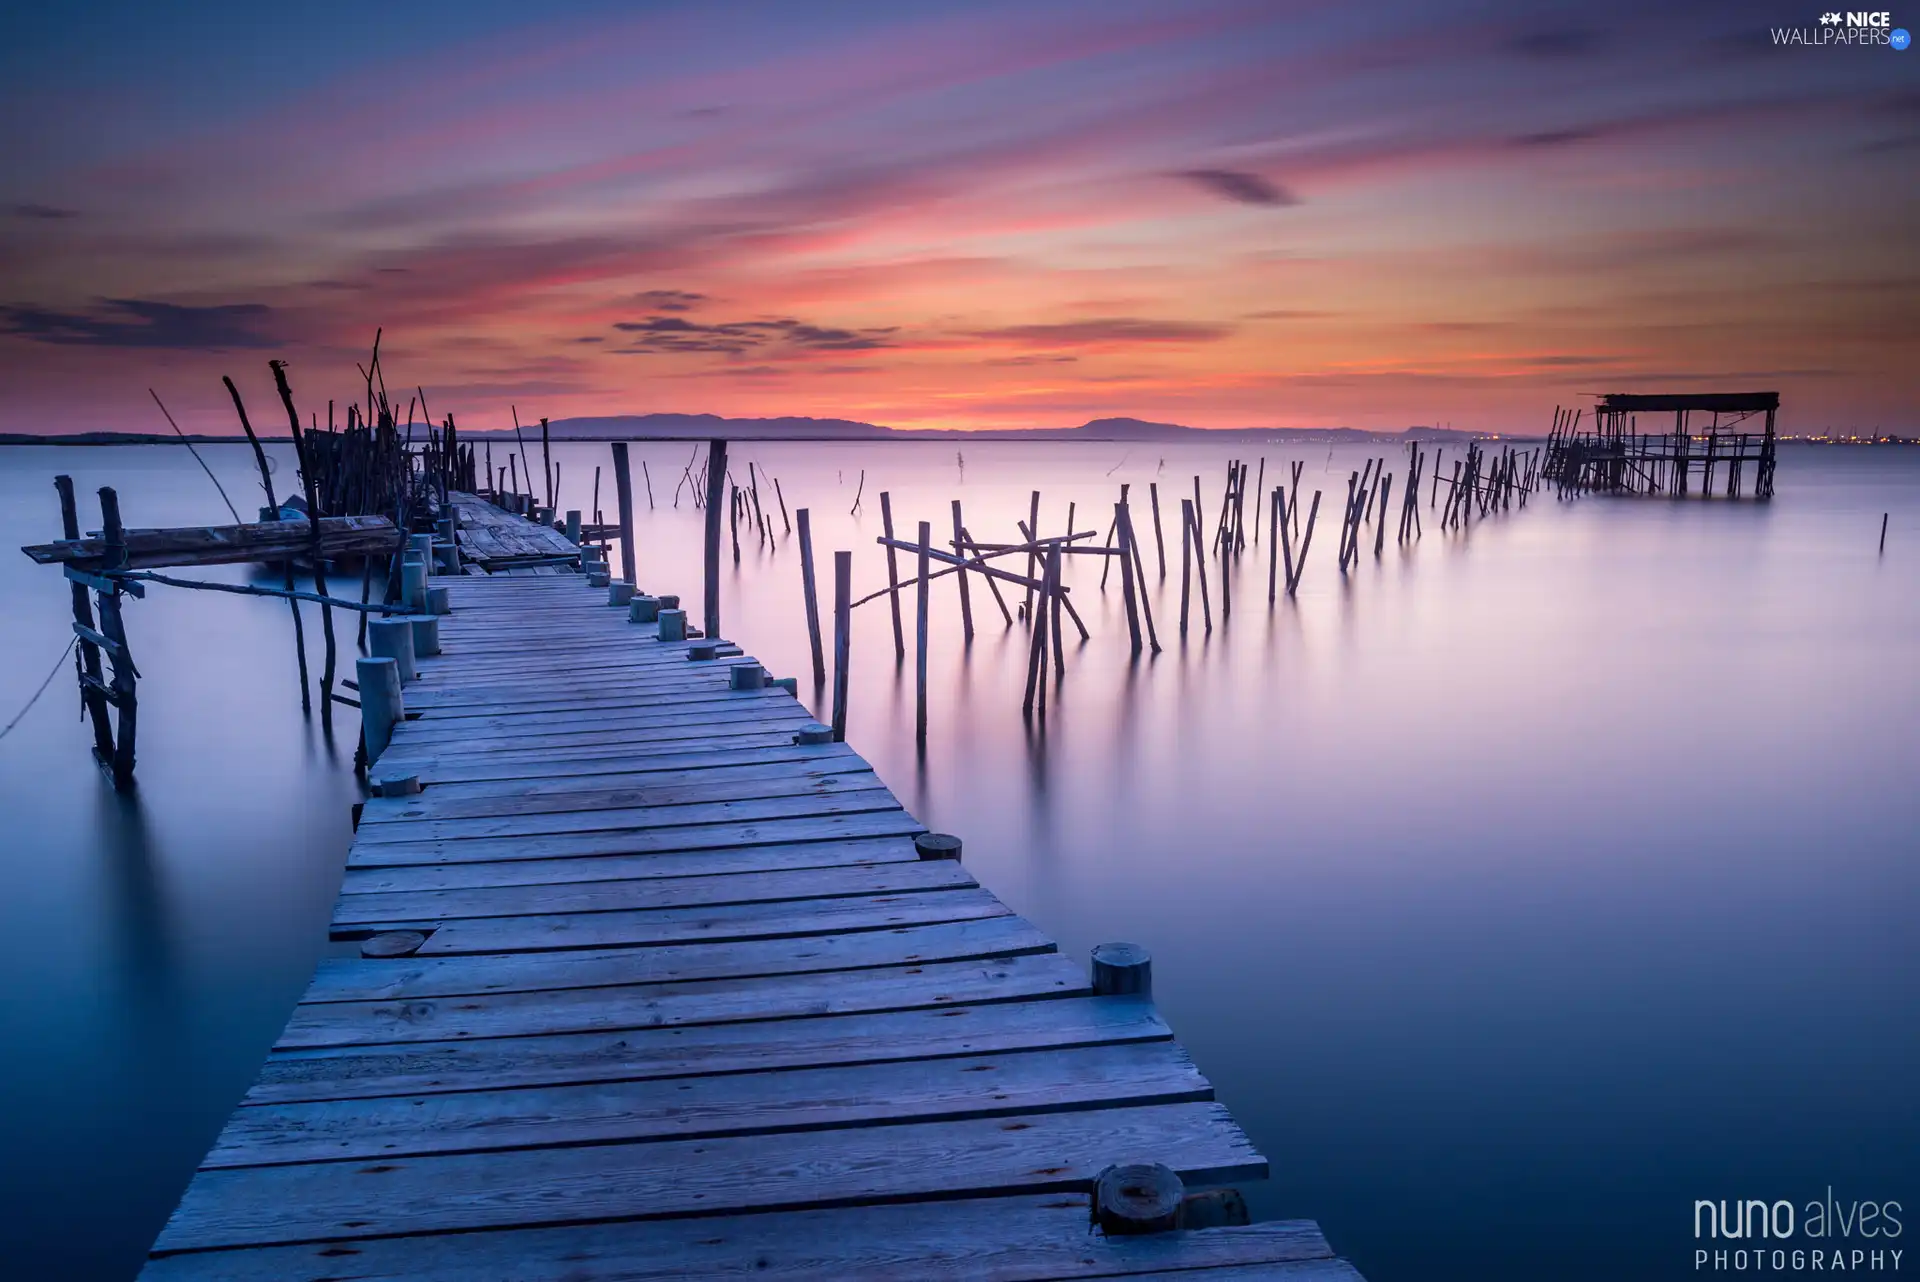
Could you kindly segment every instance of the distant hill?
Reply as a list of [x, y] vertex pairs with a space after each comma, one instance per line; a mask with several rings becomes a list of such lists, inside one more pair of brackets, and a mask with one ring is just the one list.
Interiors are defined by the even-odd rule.
[[[980, 440], [1172, 442], [1220, 439], [1319, 441], [1330, 443], [1374, 441], [1446, 441], [1475, 439], [1479, 433], [1416, 425], [1395, 433], [1340, 427], [1319, 429], [1264, 427], [1209, 429], [1123, 417], [1098, 418], [1075, 427], [962, 430], [909, 430], [844, 419], [792, 416], [768, 418], [729, 418], [715, 414], [651, 414], [558, 419], [549, 423], [551, 439], [569, 441], [671, 439], [789, 440], [796, 441], [866, 440]], [[181, 438], [163, 434], [96, 431], [61, 435], [0, 433], [0, 445], [97, 445], [178, 444]], [[513, 428], [462, 432], [462, 439], [515, 439]], [[196, 444], [244, 443], [245, 437], [192, 435], [186, 438]], [[521, 431], [529, 445], [538, 439], [538, 425]], [[262, 436], [265, 441], [288, 441], [288, 437]], [[423, 427], [416, 439], [426, 439]]]
[[[1092, 440], [1126, 442], [1165, 442], [1233, 436], [1259, 439], [1320, 440], [1331, 442], [1377, 439], [1463, 440], [1475, 438], [1476, 433], [1416, 425], [1399, 432], [1376, 432], [1343, 427], [1319, 429], [1263, 427], [1209, 429], [1123, 417], [1098, 418], [1075, 427], [960, 430], [922, 430], [898, 429], [860, 421], [804, 417], [732, 418], [708, 414], [657, 414], [552, 420], [549, 426], [553, 439], [580, 440], [648, 439], [703, 439], [723, 436], [729, 439], [842, 440], [1014, 439], [1027, 440]], [[512, 429], [463, 433], [467, 436], [514, 437]]]

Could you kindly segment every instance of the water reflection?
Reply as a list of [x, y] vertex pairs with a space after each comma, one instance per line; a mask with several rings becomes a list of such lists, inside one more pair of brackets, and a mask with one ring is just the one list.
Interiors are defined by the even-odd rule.
[[[963, 836], [973, 872], [1075, 954], [1112, 937], [1152, 947], [1160, 1003], [1236, 1115], [1274, 1160], [1275, 1179], [1252, 1190], [1260, 1214], [1315, 1216], [1372, 1278], [1656, 1278], [1690, 1273], [1683, 1214], [1700, 1189], [1859, 1185], [1862, 1196], [1911, 1197], [1920, 1121], [1900, 1100], [1919, 1071], [1916, 832], [1920, 678], [1911, 665], [1920, 452], [1789, 451], [1775, 504], [1543, 502], [1452, 532], [1422, 500], [1426, 536], [1339, 574], [1327, 501], [1297, 597], [1266, 602], [1267, 546], [1206, 564], [1214, 625], [1179, 634], [1178, 539], [1143, 582], [1165, 651], [1133, 658], [1116, 589], [1100, 592], [1100, 558], [1066, 557], [1062, 575], [1093, 636], [1067, 635], [1044, 719], [1021, 716], [1029, 638], [976, 591], [974, 644], [964, 645], [951, 577], [934, 585], [927, 743], [914, 742], [913, 656], [898, 659], [884, 599], [855, 610], [849, 738], [924, 821]], [[158, 592], [129, 618], [144, 664], [141, 790], [126, 806], [102, 788], [69, 707], [41, 709], [0, 751], [0, 807], [18, 841], [0, 934], [6, 992], [4, 1076], [8, 1260], [57, 1259], [60, 1277], [126, 1277], [284, 1018], [316, 955], [348, 835], [350, 711], [332, 741], [299, 717], [284, 607]], [[856, 598], [885, 584], [877, 494], [888, 491], [897, 528], [949, 527], [956, 492], [974, 537], [1005, 542], [1040, 488], [1043, 532], [1110, 510], [1119, 484], [1157, 484], [1173, 511], [1197, 472], [1213, 518], [1227, 451], [969, 445], [963, 482], [950, 444], [830, 447], [738, 443], [736, 462], [778, 476], [789, 507], [810, 507], [823, 586], [836, 548], [854, 550]], [[0, 455], [0, 524], [15, 545], [44, 537], [53, 467], [73, 469], [80, 487], [119, 482], [140, 525], [208, 520], [217, 503], [185, 454], [100, 450]], [[782, 675], [810, 672], [796, 541], [777, 528], [724, 567], [726, 632]], [[1, 558], [0, 707], [65, 644], [63, 584]], [[699, 611], [700, 514], [662, 492], [638, 513], [639, 580]], [[1335, 493], [1345, 453], [1273, 445], [1265, 472]], [[604, 448], [566, 445], [562, 505], [586, 506]], [[676, 476], [688, 449], [666, 444], [633, 451]], [[244, 486], [245, 448], [208, 459]], [[1879, 513], [1897, 514], [1884, 558], [1877, 550]], [[818, 713], [829, 691], [802, 678]], [[335, 620], [350, 656], [354, 620]]]

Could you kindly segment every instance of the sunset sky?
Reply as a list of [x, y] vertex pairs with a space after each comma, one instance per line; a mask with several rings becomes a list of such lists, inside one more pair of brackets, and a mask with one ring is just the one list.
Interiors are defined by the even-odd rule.
[[1063, 426], [1114, 413], [1208, 425], [1543, 428], [1552, 407], [1596, 392], [1779, 388], [1785, 428], [1916, 427], [1920, 388], [1920, 49], [1775, 47], [1769, 27], [1818, 25], [1818, 6], [1787, 4], [1286, 4], [1089, 0], [951, 4], [474, 3], [331, 4], [291, 17], [257, 4], [14, 7], [0, 32], [0, 431], [166, 430], [145, 390], [154, 386], [189, 430], [234, 430], [218, 375], [232, 372], [271, 422], [267, 359], [286, 357], [304, 410], [352, 397], [377, 324], [389, 379], [477, 429], [529, 417], [662, 411], [841, 416], [906, 427]]

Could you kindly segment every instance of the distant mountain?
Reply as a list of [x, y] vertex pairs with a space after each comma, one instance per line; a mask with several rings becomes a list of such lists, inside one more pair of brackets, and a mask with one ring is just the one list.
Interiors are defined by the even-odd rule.
[[[1166, 442], [1223, 437], [1325, 441], [1473, 439], [1477, 433], [1417, 425], [1400, 432], [1377, 432], [1343, 427], [1319, 429], [1263, 427], [1209, 429], [1123, 417], [1098, 418], [1075, 427], [960, 430], [905, 430], [854, 420], [809, 417], [729, 418], [713, 414], [657, 414], [559, 419], [548, 424], [554, 439], [581, 440], [648, 439], [703, 439], [707, 438], [813, 440], [881, 439], [904, 440], [954, 439], [1089, 440], [1128, 442]], [[509, 429], [463, 435], [513, 438]]]
[[[1075, 427], [960, 430], [902, 430], [855, 420], [793, 416], [766, 418], [729, 418], [713, 414], [653, 414], [554, 419], [549, 425], [551, 439], [573, 441], [669, 439], [791, 440], [796, 441], [866, 440], [977, 440], [1171, 442], [1217, 439], [1320, 441], [1330, 443], [1376, 441], [1444, 441], [1476, 439], [1479, 433], [1416, 425], [1394, 433], [1341, 427], [1313, 429], [1307, 428], [1253, 427], [1209, 429], [1123, 417], [1098, 418]], [[54, 444], [83, 445], [177, 444], [179, 437], [144, 433], [89, 432], [64, 435], [0, 434], [0, 445]], [[462, 432], [463, 439], [516, 439], [513, 428]], [[190, 435], [195, 444], [244, 442], [245, 437]], [[538, 425], [520, 432], [530, 445], [538, 440]], [[263, 440], [286, 441], [291, 438], [263, 436]], [[425, 440], [424, 428], [415, 437]]]
[[[729, 418], [711, 414], [653, 414], [571, 418], [552, 421], [549, 425], [554, 437], [577, 440], [601, 440], [663, 438], [794, 439], [870, 439], [899, 435], [894, 429], [852, 420], [795, 416], [768, 418]], [[467, 436], [480, 435], [513, 437], [512, 428], [483, 433], [462, 433]], [[537, 436], [537, 427], [528, 437]]]

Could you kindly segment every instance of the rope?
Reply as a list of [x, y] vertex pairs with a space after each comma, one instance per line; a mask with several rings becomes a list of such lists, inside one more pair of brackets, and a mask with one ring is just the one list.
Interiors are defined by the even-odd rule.
[[0, 739], [4, 739], [22, 720], [46, 691], [54, 678], [58, 674], [77, 644], [78, 638], [74, 637], [69, 643], [46, 678], [35, 693], [15, 716], [0, 732]]

